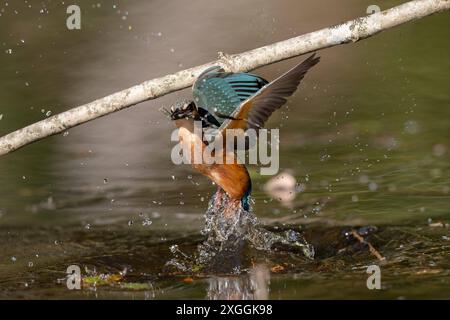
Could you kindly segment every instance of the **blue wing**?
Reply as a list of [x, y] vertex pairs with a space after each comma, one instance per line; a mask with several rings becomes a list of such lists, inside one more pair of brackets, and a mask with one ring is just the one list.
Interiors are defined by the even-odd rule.
[[257, 129], [262, 128], [264, 124], [275, 110], [279, 109], [296, 90], [307, 71], [320, 61], [320, 57], [316, 57], [314, 53], [305, 60], [267, 85], [237, 107], [235, 112], [222, 124], [220, 130], [235, 129], [241, 129], [246, 130], [249, 128]]
[[229, 116], [238, 108], [241, 103], [258, 92], [263, 87], [268, 83], [265, 79], [255, 75], [246, 73], [230, 73], [226, 72], [221, 68], [217, 66], [207, 69], [202, 73], [194, 84], [193, 91], [195, 102], [197, 106], [206, 110], [214, 116], [221, 125], [225, 119], [216, 115]]

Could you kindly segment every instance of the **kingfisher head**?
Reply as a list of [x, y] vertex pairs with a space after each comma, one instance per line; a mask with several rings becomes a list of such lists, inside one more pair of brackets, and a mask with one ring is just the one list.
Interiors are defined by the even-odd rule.
[[190, 119], [194, 120], [198, 117], [198, 113], [197, 108], [194, 102], [189, 100], [179, 100], [172, 106], [169, 113], [171, 120]]

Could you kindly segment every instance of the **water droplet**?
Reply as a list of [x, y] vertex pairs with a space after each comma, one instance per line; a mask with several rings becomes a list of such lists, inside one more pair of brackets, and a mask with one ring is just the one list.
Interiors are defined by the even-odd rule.
[[150, 219], [146, 218], [142, 223], [143, 226], [149, 226], [153, 223], [152, 222]]
[[104, 178], [103, 181], [104, 184], [107, 184], [108, 183], [108, 179], [106, 178]]
[[369, 177], [366, 175], [361, 175], [359, 178], [359, 182], [362, 184], [367, 184], [369, 181]]
[[173, 245], [169, 247], [170, 251], [174, 254], [179, 251], [178, 245]]
[[127, 224], [128, 224], [128, 225], [130, 228], [133, 224], [133, 220], [129, 220]]
[[368, 186], [370, 191], [376, 191], [378, 188], [378, 184], [374, 182], [370, 182]]
[[[433, 153], [434, 155], [439, 157], [445, 155], [445, 154], [447, 150], [446, 146], [442, 144], [437, 144], [433, 146]], [[1, 121], [1, 116], [0, 119]]]
[[33, 265], [34, 265], [32, 261], [29, 261], [28, 263], [28, 267], [33, 267]]
[[420, 127], [418, 123], [416, 121], [412, 120], [409, 120], [404, 123], [404, 129], [406, 133], [411, 134], [416, 134], [420, 131]]
[[156, 219], [161, 217], [161, 214], [158, 212], [152, 212], [152, 217]]
[[442, 170], [439, 168], [433, 168], [435, 169], [431, 169], [430, 174], [433, 178], [440, 178], [442, 175]]
[[52, 113], [49, 109], [45, 114], [48, 118]]

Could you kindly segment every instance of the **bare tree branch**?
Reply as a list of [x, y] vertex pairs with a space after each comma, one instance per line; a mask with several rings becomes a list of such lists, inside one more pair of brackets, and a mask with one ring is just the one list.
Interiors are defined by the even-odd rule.
[[219, 59], [209, 63], [151, 80], [86, 104], [53, 116], [13, 132], [0, 138], [0, 155], [4, 155], [43, 138], [60, 133], [70, 128], [131, 106], [150, 99], [154, 99], [175, 91], [191, 86], [199, 74], [207, 68], [214, 65], [220, 65], [229, 71], [238, 72], [247, 71], [293, 57], [318, 50], [346, 43], [358, 41], [376, 34], [384, 30], [439, 12], [450, 10], [450, 0], [414, 0], [384, 11], [316, 31], [239, 54], [227, 55], [219, 52]]

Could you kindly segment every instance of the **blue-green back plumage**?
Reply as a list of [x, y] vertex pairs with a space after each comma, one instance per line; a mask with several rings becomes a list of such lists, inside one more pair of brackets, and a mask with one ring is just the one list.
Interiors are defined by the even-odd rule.
[[[268, 83], [265, 79], [255, 75], [246, 73], [229, 73], [225, 72], [219, 67], [212, 67], [203, 72], [195, 83], [193, 89], [193, 93], [196, 105], [208, 111], [213, 115], [220, 114], [230, 116], [242, 102], [252, 96]], [[216, 116], [219, 123], [223, 123], [224, 119]]]

